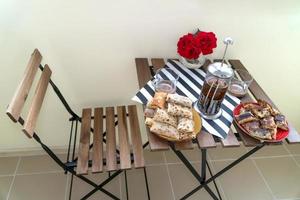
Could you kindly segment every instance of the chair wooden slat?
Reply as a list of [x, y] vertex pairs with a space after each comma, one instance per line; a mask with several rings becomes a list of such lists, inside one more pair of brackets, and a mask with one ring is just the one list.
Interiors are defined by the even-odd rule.
[[197, 141], [200, 148], [215, 148], [216, 146], [216, 144], [212, 135], [209, 133], [203, 130], [197, 135]]
[[[255, 79], [254, 79], [252, 83], [249, 87], [249, 88], [253, 95], [256, 99], [261, 99], [265, 100], [270, 103], [273, 107], [278, 109], [277, 107], [269, 97], [260, 86]], [[288, 143], [300, 143], [300, 135], [296, 130], [291, 124], [289, 124], [290, 130], [287, 140]], [[236, 69], [242, 69], [247, 70], [239, 60], [229, 60], [229, 63]], [[241, 78], [243, 78], [242, 76], [241, 74]]]
[[118, 134], [119, 138], [120, 154], [120, 165], [121, 169], [127, 169], [131, 168], [130, 148], [129, 144], [128, 135], [128, 130], [126, 112], [126, 107], [124, 106], [119, 106], [117, 107], [118, 125]]
[[32, 102], [23, 128], [22, 130], [30, 139], [33, 135], [34, 131], [40, 110], [46, 93], [47, 88], [49, 83], [50, 77], [52, 73], [48, 65], [45, 65], [45, 67], [38, 83]]
[[91, 111], [93, 111], [89, 108], [82, 110], [82, 118], [81, 127], [80, 140], [78, 153], [77, 170], [77, 174], [87, 174], [88, 172], [89, 151], [90, 139], [91, 119]]
[[[136, 58], [135, 60], [136, 64], [136, 68], [139, 85], [139, 88], [141, 88], [152, 78], [149, 66], [148, 59], [146, 58]], [[150, 132], [148, 127], [146, 127], [146, 129], [148, 137], [150, 149], [154, 151], [159, 150], [165, 150], [169, 149], [169, 146], [167, 142], [163, 140], [162, 140], [158, 137]]]
[[92, 159], [92, 171], [93, 173], [102, 172], [103, 170], [103, 108], [95, 108], [94, 111], [94, 127], [93, 140]]
[[145, 163], [143, 153], [142, 141], [141, 136], [139, 124], [138, 120], [137, 109], [135, 105], [132, 105], [128, 106], [129, 119], [131, 136], [133, 150], [134, 160], [134, 164], [135, 168], [144, 167], [145, 165]]
[[6, 111], [7, 115], [11, 118], [12, 121], [17, 122], [27, 97], [31, 87], [35, 76], [42, 59], [42, 57], [40, 53], [37, 49], [35, 49], [31, 56], [31, 57], [28, 63], [23, 77], [11, 101]]
[[236, 137], [231, 129], [230, 130], [226, 138], [221, 140], [221, 143], [223, 147], [239, 147], [240, 145], [240, 143]]
[[107, 139], [106, 148], [106, 161], [107, 169], [108, 171], [112, 171], [117, 169], [116, 152], [116, 143], [115, 130], [114, 107], [107, 107], [106, 110], [106, 141]]
[[151, 61], [153, 68], [155, 72], [161, 68], [165, 66], [165, 63], [163, 58], [152, 58]]

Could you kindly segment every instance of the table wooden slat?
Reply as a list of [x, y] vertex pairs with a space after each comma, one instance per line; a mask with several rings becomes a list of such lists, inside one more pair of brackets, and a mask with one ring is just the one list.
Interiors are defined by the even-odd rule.
[[221, 140], [221, 143], [223, 147], [239, 147], [240, 145], [240, 143], [234, 134], [232, 130], [233, 129], [230, 129], [228, 134], [226, 138]]
[[151, 61], [153, 68], [155, 72], [161, 68], [165, 66], [165, 64], [164, 59], [160, 58], [152, 58]]
[[[252, 83], [249, 88], [253, 95], [256, 99], [261, 99], [265, 100], [270, 103], [273, 107], [278, 109], [271, 99], [264, 91], [260, 86], [255, 79], [254, 79]], [[288, 143], [300, 143], [300, 135], [294, 127], [289, 122], [290, 131], [287, 140]], [[247, 70], [239, 60], [229, 60], [229, 63], [236, 69], [242, 69]], [[241, 78], [243, 78], [242, 75]]]
[[199, 147], [204, 149], [205, 148], [215, 148], [216, 146], [216, 144], [212, 135], [209, 133], [203, 130], [202, 130], [200, 134], [197, 135], [197, 141], [199, 145]]
[[[228, 135], [225, 139], [221, 139], [221, 143], [223, 146], [224, 147], [236, 147], [240, 146], [240, 144], [237, 139], [235, 135], [233, 133], [231, 129], [230, 128]], [[210, 60], [206, 60], [206, 61], [203, 67], [202, 68], [206, 73], [208, 68], [208, 66], [211, 64]], [[202, 137], [206, 139], [206, 140], [213, 141], [214, 141], [213, 136], [210, 137], [212, 138], [207, 138], [210, 136], [204, 136], [206, 137]], [[200, 142], [198, 142], [200, 147], [202, 148], [204, 147], [201, 147]], [[203, 146], [203, 143], [205, 144], [205, 141], [203, 141], [203, 142], [201, 142]], [[220, 61], [218, 60], [214, 60], [214, 62]], [[213, 143], [212, 146], [213, 147], [214, 147]], [[201, 136], [200, 139], [202, 139]], [[210, 144], [210, 142], [207, 143]]]
[[144, 160], [142, 143], [141, 134], [139, 125], [138, 120], [137, 109], [135, 105], [130, 105], [129, 107], [128, 105], [129, 120], [131, 136], [133, 150], [134, 160], [134, 164], [135, 168], [145, 167], [145, 162]]
[[91, 110], [90, 108], [88, 109], [83, 109], [82, 112], [82, 117], [81, 130], [79, 148], [78, 154], [77, 169], [77, 174], [87, 174], [88, 172], [89, 151], [90, 138], [91, 118]]
[[37, 49], [35, 49], [31, 56], [31, 57], [28, 63], [23, 77], [6, 111], [7, 115], [11, 118], [12, 121], [17, 122], [20, 116], [20, 114], [24, 105], [29, 92], [35, 77], [37, 71], [42, 59], [42, 57], [40, 53]]
[[36, 91], [33, 98], [24, 126], [22, 130], [29, 138], [32, 138], [34, 131], [42, 105], [49, 83], [50, 77], [52, 73], [52, 72], [47, 64], [45, 67], [43, 71], [39, 81], [37, 85]]
[[136, 66], [137, 76], [139, 84], [139, 88], [141, 88], [152, 78], [147, 58], [136, 58], [135, 60]]
[[[175, 143], [175, 148], [178, 150], [193, 149], [193, 144], [191, 140], [188, 141], [178, 142]], [[165, 66], [165, 62], [163, 58], [153, 58], [151, 59], [152, 65], [155, 71]]]
[[112, 171], [117, 169], [116, 152], [116, 146], [115, 127], [115, 122], [114, 111], [114, 107], [106, 107], [106, 130], [106, 163], [107, 169], [108, 171]]
[[103, 108], [95, 108], [94, 111], [94, 126], [93, 141], [92, 160], [92, 171], [93, 173], [102, 172], [103, 170]]
[[[139, 84], [139, 88], [141, 88], [152, 78], [147, 58], [137, 58], [135, 59], [136, 65], [137, 76]], [[165, 141], [163, 141], [158, 137], [150, 132], [148, 127], [146, 127], [146, 129], [148, 137], [150, 149], [154, 151], [159, 150], [165, 150], [169, 149], [169, 146], [167, 142]]]
[[126, 107], [124, 106], [119, 106], [117, 107], [118, 125], [118, 131], [120, 150], [120, 165], [121, 169], [127, 169], [131, 168], [130, 149], [128, 137], [128, 130], [126, 112]]

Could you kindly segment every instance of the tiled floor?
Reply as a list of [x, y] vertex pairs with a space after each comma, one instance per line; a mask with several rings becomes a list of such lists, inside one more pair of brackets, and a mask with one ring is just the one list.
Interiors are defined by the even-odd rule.
[[[292, 200], [300, 199], [300, 145], [286, 145], [266, 147], [248, 159], [244, 161], [227, 173], [220, 177], [217, 181], [223, 199], [228, 200]], [[70, 176], [66, 176], [62, 170], [46, 155], [38, 156], [10, 157], [0, 157], [0, 200], [63, 200], [68, 199], [68, 190], [70, 183]], [[171, 151], [165, 152], [150, 152], [146, 149], [145, 154], [147, 166], [147, 172], [151, 197], [152, 200], [171, 200], [178, 199], [195, 187], [198, 183]], [[225, 149], [218, 147], [215, 149], [209, 149], [209, 162], [214, 173], [221, 169], [237, 157], [249, 150], [249, 148], [242, 147]], [[144, 174], [142, 169], [127, 170], [129, 199], [136, 200], [140, 200], [147, 199], [146, 186], [144, 180]], [[125, 177], [123, 173], [107, 185], [104, 188], [122, 199], [126, 199], [125, 184]], [[75, 177], [73, 188], [72, 199], [77, 200], [93, 188]], [[192, 161], [195, 168], [199, 170], [201, 162], [201, 157], [198, 150], [190, 150], [183, 153]], [[190, 200], [202, 200], [211, 199], [206, 191], [202, 190], [191, 196]], [[98, 182], [108, 177], [108, 173], [103, 173], [89, 176], [95, 181]], [[89, 199], [98, 199], [105, 200], [111, 198], [100, 192], [98, 192]], [[215, 192], [214, 184], [210, 182], [209, 187]], [[62, 158], [66, 155], [58, 155]]]

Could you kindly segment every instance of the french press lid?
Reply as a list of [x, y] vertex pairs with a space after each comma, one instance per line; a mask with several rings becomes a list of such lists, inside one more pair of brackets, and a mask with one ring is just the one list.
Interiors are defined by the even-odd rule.
[[234, 73], [233, 74], [233, 69], [227, 65], [228, 64], [223, 63], [223, 66], [221, 62], [216, 62], [211, 64], [210, 64], [208, 68], [208, 72], [213, 75], [219, 78], [224, 79], [230, 79], [232, 78]]

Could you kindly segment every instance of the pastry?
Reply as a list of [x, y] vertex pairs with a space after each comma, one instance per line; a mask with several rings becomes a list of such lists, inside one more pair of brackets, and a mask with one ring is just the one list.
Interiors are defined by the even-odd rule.
[[176, 94], [168, 94], [166, 100], [167, 102], [175, 104], [179, 104], [179, 105], [191, 108], [192, 106], [192, 101], [187, 97]]
[[159, 109], [159, 107], [153, 117], [153, 120], [159, 122], [165, 123], [170, 125], [174, 127], [177, 127], [177, 118], [167, 113], [167, 111], [163, 109]]
[[243, 108], [247, 111], [252, 111], [254, 109], [262, 109], [262, 107], [256, 104], [250, 103], [246, 103], [248, 104], [244, 104], [242, 108]]
[[179, 118], [178, 121], [178, 125], [177, 127], [178, 131], [186, 133], [192, 133], [194, 130], [194, 121], [192, 119], [186, 118]]
[[166, 103], [166, 101], [167, 93], [161, 92], [156, 92], [151, 102], [151, 107], [153, 107], [164, 108]]
[[179, 140], [180, 138], [179, 132], [178, 131], [175, 127], [168, 125], [164, 123], [154, 121], [150, 129], [151, 132], [155, 133], [164, 137], [169, 138], [172, 140]]
[[276, 128], [270, 129], [269, 129], [272, 139], [276, 140], [277, 134], [277, 126]]
[[168, 114], [179, 117], [190, 118], [188, 119], [193, 119], [192, 109], [187, 107], [184, 107], [180, 105], [171, 103], [168, 103], [168, 108], [167, 110]]
[[249, 133], [254, 136], [262, 139], [267, 139], [271, 140], [272, 138], [272, 134], [271, 136], [270, 130], [266, 129], [259, 128], [259, 129], [251, 131]]
[[272, 129], [277, 128], [277, 127], [275, 123], [274, 118], [275, 117], [269, 116], [265, 118], [264, 118], [261, 120], [260, 121], [262, 128], [267, 129]]
[[248, 111], [249, 112], [245, 112], [237, 116], [236, 117], [237, 120], [239, 124], [241, 124], [257, 120], [253, 115], [252, 113]]
[[258, 104], [264, 108], [267, 108], [269, 110], [270, 114], [274, 116], [280, 114], [280, 112], [276, 109], [272, 107], [269, 103], [265, 101], [260, 99], [259, 101], [258, 99]]
[[154, 122], [152, 118], [147, 117], [145, 120], [145, 124], [148, 126], [152, 126], [153, 122]]
[[288, 130], [288, 126], [287, 121], [284, 115], [279, 114], [275, 116], [274, 119], [276, 124], [278, 128], [285, 130]]
[[264, 118], [270, 116], [270, 112], [268, 108], [261, 108], [263, 109], [258, 108], [254, 108], [252, 111], [255, 116], [259, 118]]
[[155, 114], [155, 109], [150, 108], [146, 108], [144, 111], [145, 118], [146, 117], [153, 118]]
[[252, 121], [250, 122], [244, 123], [243, 126], [248, 132], [253, 131], [254, 131], [260, 128], [260, 124], [259, 121]]

